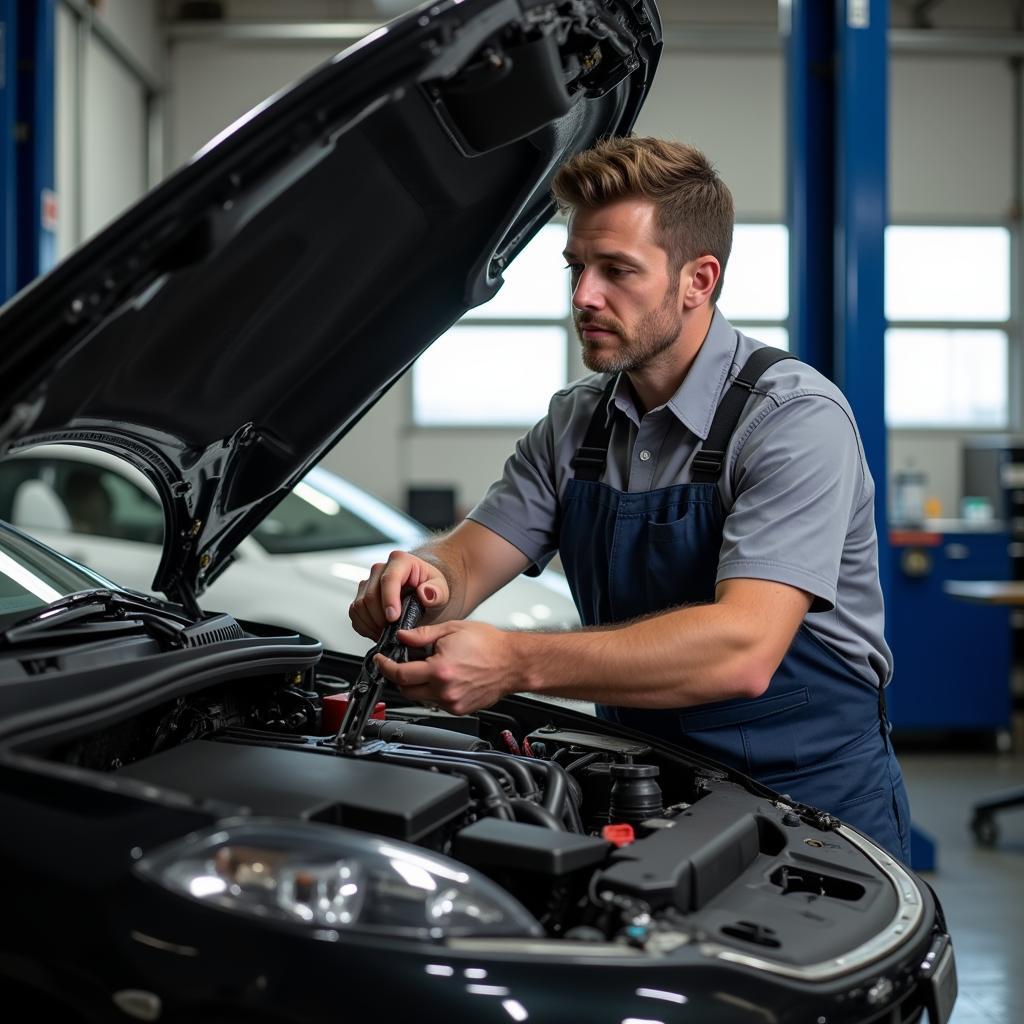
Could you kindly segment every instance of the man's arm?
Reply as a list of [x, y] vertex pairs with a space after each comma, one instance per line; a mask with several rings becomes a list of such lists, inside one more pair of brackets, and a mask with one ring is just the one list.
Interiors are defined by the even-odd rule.
[[437, 622], [466, 617], [484, 600], [529, 566], [529, 560], [516, 547], [491, 530], [467, 519], [450, 531], [413, 552], [393, 551], [386, 562], [372, 565], [368, 579], [362, 582], [349, 612], [353, 625], [361, 635], [377, 640], [387, 623], [397, 620], [404, 589], [413, 588], [425, 611], [425, 622]]
[[413, 646], [434, 645], [434, 652], [427, 660], [400, 664], [381, 658], [382, 671], [411, 699], [436, 703], [455, 714], [466, 714], [489, 705], [509, 693], [530, 692], [581, 698], [616, 705], [647, 708], [670, 708], [741, 697], [751, 698], [763, 694], [810, 607], [812, 596], [788, 585], [758, 579], [730, 579], [719, 584], [714, 603], [675, 609], [623, 625], [569, 633], [506, 632], [480, 623], [451, 622], [400, 632], [398, 639]]
[[[428, 544], [416, 550], [414, 554], [436, 566], [447, 579], [449, 590], [449, 602], [435, 621], [444, 621], [466, 618], [485, 600], [525, 570], [531, 563], [518, 548], [490, 529], [472, 520], [464, 520], [457, 527]], [[393, 586], [386, 593], [393, 595], [397, 592]]]

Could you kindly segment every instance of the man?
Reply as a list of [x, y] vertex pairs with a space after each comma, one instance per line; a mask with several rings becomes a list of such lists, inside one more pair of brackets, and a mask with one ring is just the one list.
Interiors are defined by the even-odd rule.
[[[470, 713], [516, 691], [596, 700], [601, 715], [709, 754], [802, 801], [816, 805], [852, 823], [902, 859], [909, 860], [909, 813], [901, 773], [890, 746], [882, 696], [892, 660], [884, 639], [871, 480], [851, 410], [839, 390], [814, 370], [735, 331], [715, 308], [731, 244], [734, 208], [729, 191], [699, 150], [662, 140], [633, 138], [606, 141], [566, 163], [554, 178], [553, 193], [570, 215], [566, 259], [571, 275], [575, 321], [589, 375], [553, 396], [547, 416], [522, 438], [499, 480], [463, 523], [413, 554], [396, 552], [370, 572], [349, 612], [359, 633], [374, 638], [397, 616], [402, 589], [413, 587], [426, 610], [425, 625], [398, 635], [411, 648], [434, 646], [429, 658], [401, 665], [381, 658], [382, 671], [411, 699], [436, 703], [456, 714]], [[480, 602], [519, 573], [544, 563], [558, 550], [586, 629], [571, 633], [510, 632], [464, 619]]]

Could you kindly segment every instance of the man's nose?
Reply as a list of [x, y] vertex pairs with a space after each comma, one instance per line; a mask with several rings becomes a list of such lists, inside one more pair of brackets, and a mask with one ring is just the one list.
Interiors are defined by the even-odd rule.
[[604, 304], [604, 297], [596, 274], [590, 269], [586, 269], [581, 272], [573, 291], [572, 302], [574, 307], [579, 310], [601, 308]]

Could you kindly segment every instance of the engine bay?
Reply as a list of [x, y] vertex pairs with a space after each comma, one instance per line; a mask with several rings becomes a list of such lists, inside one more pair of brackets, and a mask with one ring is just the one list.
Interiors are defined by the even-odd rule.
[[457, 716], [404, 701], [397, 691], [383, 693], [363, 727], [363, 742], [353, 751], [339, 743], [339, 724], [360, 678], [360, 660], [326, 654], [316, 667], [221, 680], [44, 747], [34, 741], [31, 756], [100, 776], [150, 801], [187, 799], [224, 817], [274, 818], [336, 826], [410, 844], [453, 859], [490, 878], [526, 908], [549, 939], [588, 943], [619, 943], [625, 951], [656, 953], [690, 943], [712, 943], [794, 971], [848, 954], [885, 930], [901, 911], [901, 889], [878, 851], [839, 836], [834, 819], [733, 780], [710, 763], [579, 713], [569, 706], [514, 697], [473, 715]]

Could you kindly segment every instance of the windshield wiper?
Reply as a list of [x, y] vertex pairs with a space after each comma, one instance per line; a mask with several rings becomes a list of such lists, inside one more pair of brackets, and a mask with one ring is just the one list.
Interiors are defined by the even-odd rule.
[[[0, 641], [10, 645], [17, 645], [44, 635], [59, 635], [69, 627], [73, 630], [75, 625], [91, 626], [97, 633], [144, 627], [157, 637], [167, 640], [174, 646], [186, 646], [185, 631], [196, 623], [188, 617], [165, 609], [144, 599], [106, 589], [96, 589], [74, 593], [58, 599], [45, 608], [18, 622], [0, 633]], [[95, 629], [102, 624], [108, 629]]]

